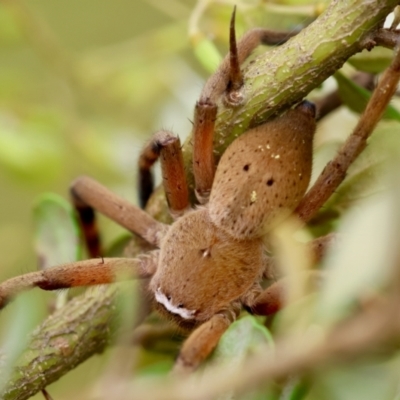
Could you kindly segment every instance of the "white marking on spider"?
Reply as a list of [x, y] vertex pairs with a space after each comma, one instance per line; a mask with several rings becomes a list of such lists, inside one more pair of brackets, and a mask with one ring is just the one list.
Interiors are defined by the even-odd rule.
[[196, 310], [190, 310], [180, 307], [174, 306], [171, 302], [165, 295], [166, 294], [162, 293], [160, 288], [158, 288], [155, 293], [155, 297], [156, 301], [164, 306], [171, 313], [180, 315], [183, 319], [191, 319]]
[[211, 252], [211, 250], [212, 249], [208, 248], [204, 250], [202, 254], [203, 258], [210, 256]]
[[255, 203], [257, 199], [257, 195], [256, 191], [253, 190], [251, 194], [251, 196], [250, 200], [251, 204]]

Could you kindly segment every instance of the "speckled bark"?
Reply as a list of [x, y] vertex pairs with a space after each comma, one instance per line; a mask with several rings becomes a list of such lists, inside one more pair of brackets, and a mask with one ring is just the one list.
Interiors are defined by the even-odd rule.
[[242, 92], [244, 100], [241, 106], [234, 109], [226, 107], [223, 103], [219, 104], [219, 110], [215, 136], [216, 151], [222, 152], [226, 145], [252, 125], [258, 124], [264, 121], [270, 116], [279, 112], [300, 100], [342, 66], [349, 57], [365, 48], [364, 40], [368, 37], [371, 31], [381, 24], [384, 17], [391, 11], [398, 1], [344, 0], [334, 0], [324, 13], [315, 21], [304, 30], [285, 44], [281, 46], [268, 51], [259, 57], [246, 68], [244, 77], [245, 83]]
[[[379, 26], [386, 15], [398, 4], [398, 0], [335, 0], [318, 20], [284, 46], [267, 52], [260, 56], [245, 69], [245, 84], [242, 89], [243, 103], [235, 108], [230, 108], [220, 101], [215, 137], [216, 151], [219, 155], [227, 145], [250, 126], [258, 123], [288, 107], [302, 98], [340, 67], [349, 57], [362, 49], [369, 33]], [[90, 292], [69, 302], [65, 307], [50, 317], [32, 334], [30, 346], [20, 358], [2, 398], [7, 399], [26, 399], [60, 377], [95, 353], [102, 351], [110, 339], [116, 317], [112, 305], [114, 290], [101, 288]], [[148, 209], [154, 215], [166, 220], [165, 200], [158, 192], [152, 199]], [[184, 147], [185, 163], [190, 171], [191, 148], [190, 141]]]
[[1, 398], [5, 400], [20, 400], [29, 398], [56, 380], [94, 354], [102, 352], [110, 340], [117, 324], [117, 317], [113, 304], [115, 292], [115, 288], [102, 286], [87, 291], [84, 295], [75, 298], [69, 302], [67, 306], [57, 311], [45, 320], [32, 334], [29, 347], [19, 358], [16, 364], [14, 372]]

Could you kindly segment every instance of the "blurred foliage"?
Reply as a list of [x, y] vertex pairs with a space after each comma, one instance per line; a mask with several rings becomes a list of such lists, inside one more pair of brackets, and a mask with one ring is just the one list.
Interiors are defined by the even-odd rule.
[[[267, 26], [273, 29], [297, 29], [306, 25], [322, 11], [328, 1], [302, 0], [261, 1], [151, 0], [109, 2], [96, 0], [60, 2], [45, 0], [0, 0], [0, 11], [0, 224], [1, 280], [37, 268], [33, 245], [32, 210], [37, 196], [49, 189], [66, 197], [69, 183], [79, 174], [89, 174], [120, 194], [135, 201], [135, 166], [139, 150], [150, 133], [162, 127], [172, 129], [182, 137], [187, 135], [191, 128], [192, 109], [205, 77], [214, 70], [226, 49], [229, 17], [234, 3], [238, 5], [238, 34], [254, 26]], [[391, 159], [399, 156], [399, 112], [393, 104], [390, 121], [384, 121], [377, 129], [368, 148], [352, 167], [348, 178], [322, 211], [333, 216], [317, 227], [323, 231], [339, 225], [352, 238], [340, 253], [331, 255], [325, 267], [334, 270], [334, 277], [317, 297], [289, 307], [281, 321], [294, 319], [299, 309], [311, 307], [304, 315], [313, 323], [341, 318], [358, 304], [366, 289], [379, 292], [389, 281], [393, 245], [390, 218], [393, 207], [392, 198], [387, 197], [387, 170], [394, 167]], [[281, 385], [271, 385], [263, 391], [240, 397], [230, 394], [223, 398], [264, 399], [391, 399], [398, 388], [394, 371], [399, 361], [397, 356], [394, 360], [348, 368], [319, 371], [311, 384], [296, 377]], [[61, 199], [35, 208], [37, 238], [44, 240], [44, 251], [54, 264], [73, 260], [79, 251], [69, 210]], [[110, 350], [101, 357], [93, 358], [48, 388], [54, 399], [87, 398], [87, 392], [95, 393], [100, 377], [107, 381], [108, 362], [115, 360]], [[217, 350], [214, 358], [235, 357], [240, 363], [240, 352], [254, 352], [254, 345], [271, 345], [272, 340], [261, 319], [247, 317], [232, 325]], [[332, 156], [359, 117], [343, 107], [322, 121], [316, 140], [314, 177]], [[36, 294], [35, 301], [22, 310], [33, 318], [22, 322], [13, 317], [27, 300], [23, 297], [1, 314], [1, 344], [10, 347], [12, 360], [20, 350], [8, 344], [13, 337], [20, 341], [46, 309], [50, 295]], [[146, 348], [135, 355], [139, 361], [135, 367], [139, 375], [164, 374], [170, 366], [181, 338], [167, 338], [164, 352]], [[345, 103], [354, 110], [370, 96], [346, 78], [353, 69], [348, 66], [336, 77]], [[383, 71], [392, 55], [375, 51], [369, 54], [362, 53], [351, 60], [352, 67], [376, 73]], [[46, 246], [57, 234], [48, 236], [53, 224], [59, 225], [69, 248], [59, 254]], [[107, 244], [112, 242], [124, 231], [102, 218], [102, 228]], [[363, 199], [367, 199], [358, 212], [353, 211], [342, 221], [343, 213]], [[330, 81], [312, 95], [323, 96], [330, 88]], [[50, 215], [55, 203], [61, 208]], [[277, 320], [276, 329], [286, 324]], [[352, 279], [348, 279], [348, 270], [352, 270]], [[375, 251], [363, 253], [366, 247]]]

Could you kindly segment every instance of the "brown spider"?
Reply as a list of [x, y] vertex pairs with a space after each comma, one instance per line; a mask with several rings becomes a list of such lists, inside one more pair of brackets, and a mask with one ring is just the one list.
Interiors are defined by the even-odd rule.
[[140, 157], [142, 200], [144, 204], [152, 190], [150, 167], [161, 156], [164, 186], [171, 213], [177, 220], [170, 226], [158, 222], [141, 209], [116, 196], [98, 183], [87, 177], [78, 178], [72, 185], [71, 192], [83, 225], [86, 229], [86, 239], [91, 255], [96, 258], [100, 252], [96, 235], [92, 235], [94, 208], [159, 248], [133, 259], [99, 258], [56, 267], [10, 279], [0, 285], [0, 307], [5, 305], [17, 292], [30, 287], [39, 287], [46, 290], [109, 283], [122, 273], [139, 278], [151, 277], [149, 289], [153, 296], [156, 309], [176, 321], [178, 325], [187, 330], [194, 330], [184, 344], [177, 361], [176, 369], [193, 370], [213, 350], [221, 336], [238, 314], [242, 306], [254, 313], [264, 315], [274, 312], [281, 307], [283, 283], [279, 281], [263, 291], [259, 281], [267, 271], [268, 259], [264, 253], [264, 237], [284, 218], [294, 212], [305, 222], [316, 212], [343, 179], [348, 167], [366, 145], [366, 140], [374, 128], [395, 90], [400, 74], [400, 51], [396, 55], [391, 66], [383, 75], [357, 127], [333, 161], [328, 164], [315, 184], [305, 196], [311, 173], [312, 145], [315, 128], [315, 108], [311, 103], [304, 101], [274, 120], [252, 129], [233, 142], [223, 155], [216, 170], [213, 152], [213, 131], [217, 110], [216, 101], [222, 97], [227, 101], [238, 102], [243, 81], [240, 65], [258, 44], [282, 41], [281, 35], [271, 37], [271, 32], [261, 29], [250, 30], [236, 46], [233, 14], [231, 25], [230, 51], [215, 74], [207, 82], [196, 105], [194, 125], [194, 163], [195, 191], [201, 206], [191, 210], [179, 139], [165, 131], [157, 132]]

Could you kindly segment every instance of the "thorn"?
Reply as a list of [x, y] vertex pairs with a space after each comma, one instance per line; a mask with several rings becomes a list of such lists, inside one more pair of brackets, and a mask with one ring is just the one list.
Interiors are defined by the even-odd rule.
[[230, 57], [230, 65], [229, 76], [228, 91], [234, 91], [239, 89], [243, 84], [243, 79], [242, 74], [240, 68], [240, 64], [238, 56], [236, 37], [235, 26], [236, 6], [235, 6], [231, 17], [230, 26], [230, 47], [229, 51]]

